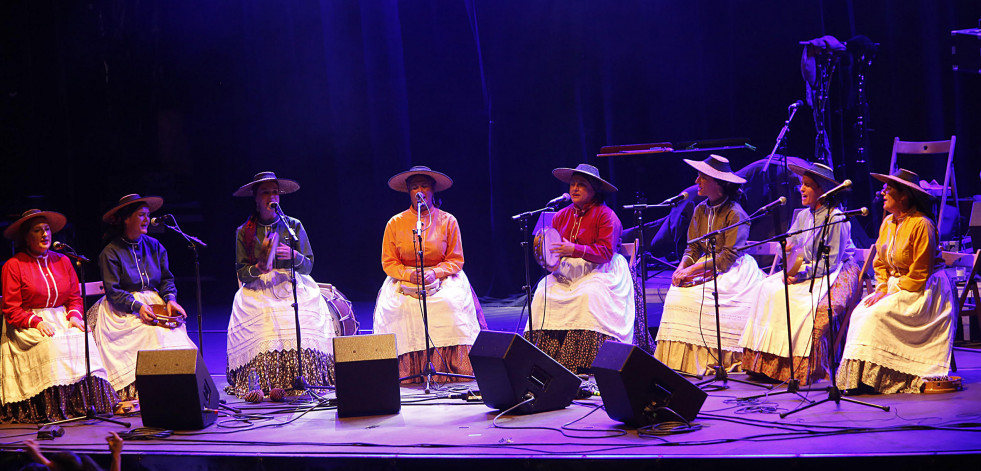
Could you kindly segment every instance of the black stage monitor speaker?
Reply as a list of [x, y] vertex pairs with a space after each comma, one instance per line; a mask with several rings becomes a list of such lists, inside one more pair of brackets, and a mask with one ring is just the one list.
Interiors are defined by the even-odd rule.
[[136, 385], [139, 392], [139, 399], [143, 425], [147, 427], [155, 427], [173, 430], [197, 430], [209, 426], [216, 420], [219, 401], [219, 392], [204, 363], [203, 359], [197, 349], [138, 350], [136, 369]]
[[338, 417], [353, 417], [375, 415], [398, 414], [400, 410], [400, 393], [398, 363], [395, 334], [368, 335], [334, 337], [333, 342], [335, 361], [336, 392]]
[[491, 408], [504, 410], [510, 408], [532, 396], [534, 400], [516, 409], [521, 413], [533, 413], [564, 408], [571, 404], [580, 388], [581, 379], [519, 335], [507, 332], [481, 331], [470, 351], [469, 357], [483, 402]]
[[707, 396], [705, 392], [638, 347], [632, 345], [608, 341], [602, 345], [592, 365], [592, 369], [606, 411], [610, 418], [630, 425], [639, 426], [670, 420], [677, 420], [677, 416], [661, 408], [669, 408], [689, 422], [695, 419]]

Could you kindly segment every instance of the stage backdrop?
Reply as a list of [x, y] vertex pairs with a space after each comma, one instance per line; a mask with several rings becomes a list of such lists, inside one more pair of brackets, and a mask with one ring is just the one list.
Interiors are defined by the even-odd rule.
[[[799, 42], [830, 34], [844, 41], [861, 33], [880, 45], [868, 77], [870, 156], [867, 167], [854, 166], [849, 100], [835, 81], [831, 133], [840, 177], [867, 182], [867, 171], [885, 171], [893, 136], [925, 141], [960, 133], [957, 157], [962, 194], [978, 185], [978, 77], [951, 72], [950, 30], [976, 26], [981, 10], [976, 0], [757, 2], [734, 1], [416, 0], [329, 1], [21, 0], [1, 2], [2, 58], [0, 109], [0, 209], [9, 216], [31, 207], [63, 211], [72, 223], [63, 238], [94, 260], [102, 248], [100, 216], [120, 196], [133, 192], [162, 196], [184, 230], [206, 241], [201, 257], [206, 305], [229, 304], [236, 285], [233, 269], [234, 229], [245, 220], [254, 202], [230, 194], [258, 171], [272, 170], [303, 185], [298, 193], [282, 197], [284, 211], [304, 221], [316, 254], [315, 279], [334, 283], [352, 299], [371, 300], [381, 283], [380, 244], [386, 220], [409, 205], [408, 197], [386, 188], [388, 177], [413, 165], [428, 165], [453, 177], [456, 185], [442, 195], [444, 209], [458, 216], [462, 229], [468, 276], [479, 295], [504, 296], [520, 292], [523, 280], [520, 234], [510, 215], [539, 207], [569, 188], [551, 177], [551, 169], [589, 161], [623, 189], [609, 204], [632, 204], [638, 191], [657, 202], [691, 185], [696, 174], [679, 159], [706, 157], [702, 154], [596, 158], [601, 145], [743, 137], [758, 149], [726, 152], [737, 169], [766, 156], [787, 116], [787, 106], [804, 97]], [[176, 235], [156, 234], [168, 248], [185, 306], [193, 306], [192, 255]], [[787, 154], [813, 158], [814, 125], [805, 107], [792, 124]], [[627, 226], [632, 216], [617, 210]]]

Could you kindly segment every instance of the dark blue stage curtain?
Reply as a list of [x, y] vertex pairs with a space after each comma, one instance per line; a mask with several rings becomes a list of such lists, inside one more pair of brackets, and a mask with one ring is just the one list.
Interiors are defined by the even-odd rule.
[[[893, 136], [922, 140], [947, 137], [974, 114], [962, 96], [978, 96], [979, 81], [955, 76], [950, 67], [949, 31], [976, 26], [981, 8], [976, 0], [766, 2], [634, 0], [276, 0], [94, 0], [87, 2], [1, 1], [0, 18], [4, 60], [0, 114], [0, 210], [14, 215], [35, 204], [66, 212], [74, 225], [69, 236], [89, 255], [101, 250], [99, 215], [124, 193], [162, 194], [185, 228], [210, 244], [202, 254], [206, 304], [227, 305], [234, 289], [233, 230], [246, 219], [252, 203], [229, 195], [256, 172], [268, 169], [301, 182], [300, 193], [283, 197], [283, 209], [304, 221], [316, 254], [315, 279], [333, 283], [354, 300], [372, 300], [383, 278], [379, 260], [382, 231], [388, 218], [409, 206], [407, 198], [386, 188], [388, 177], [413, 165], [428, 165], [452, 176], [457, 184], [443, 195], [443, 208], [457, 216], [462, 227], [467, 273], [479, 295], [504, 296], [519, 293], [524, 280], [519, 229], [509, 216], [538, 207], [568, 189], [550, 175], [553, 168], [591, 162], [622, 189], [609, 203], [617, 207], [634, 202], [639, 191], [652, 203], [693, 185], [695, 174], [680, 158], [705, 158], [704, 154], [596, 158], [601, 145], [743, 137], [759, 148], [725, 152], [737, 169], [765, 157], [786, 117], [787, 105], [803, 97], [799, 42], [828, 34], [846, 40], [860, 33], [881, 44], [868, 81], [871, 135], [869, 171], [886, 171]], [[978, 141], [965, 129], [958, 138], [961, 189], [973, 187], [979, 169]], [[813, 156], [813, 124], [806, 109], [793, 123], [787, 154], [804, 158]], [[192, 294], [190, 256], [176, 237], [162, 235], [185, 293]], [[850, 123], [839, 117], [829, 129], [836, 161], [851, 162]], [[863, 169], [847, 164], [838, 177], [858, 180]], [[38, 162], [51, 163], [58, 184], [37, 170]], [[850, 117], [847, 96], [835, 96], [834, 104]], [[633, 225], [632, 215], [619, 209], [624, 226]]]

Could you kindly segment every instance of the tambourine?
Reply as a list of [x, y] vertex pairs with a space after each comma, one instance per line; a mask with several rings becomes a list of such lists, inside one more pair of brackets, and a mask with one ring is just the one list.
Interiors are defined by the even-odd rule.
[[956, 376], [939, 376], [937, 377], [928, 377], [924, 378], [923, 390], [921, 391], [925, 394], [935, 394], [959, 391], [963, 389], [962, 377]]
[[[400, 281], [400, 291], [404, 294], [417, 299], [420, 297], [420, 286], [416, 284]], [[437, 278], [434, 282], [425, 286], [427, 296], [432, 296], [440, 290], [441, 286], [441, 280]]]
[[184, 325], [186, 318], [179, 315], [175, 316], [171, 316], [166, 309], [166, 305], [160, 304], [151, 304], [150, 306], [155, 316], [154, 320], [150, 323], [153, 325], [173, 329]]
[[558, 268], [560, 261], [560, 255], [552, 250], [552, 245], [558, 243], [562, 242], [562, 238], [558, 231], [552, 227], [547, 227], [535, 233], [533, 244], [536, 260], [539, 264], [549, 272], [553, 272]]

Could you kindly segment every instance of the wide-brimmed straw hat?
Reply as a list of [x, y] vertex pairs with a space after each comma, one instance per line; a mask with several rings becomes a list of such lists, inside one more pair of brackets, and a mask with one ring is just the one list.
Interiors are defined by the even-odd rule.
[[599, 170], [594, 166], [587, 164], [580, 164], [575, 168], [556, 168], [551, 172], [556, 178], [565, 183], [571, 183], [572, 176], [576, 174], [584, 175], [592, 178], [600, 182], [600, 188], [593, 189], [609, 193], [618, 191], [617, 187], [600, 177]]
[[745, 179], [735, 174], [731, 169], [728, 158], [713, 154], [702, 161], [696, 161], [687, 159], [683, 159], [686, 163], [694, 168], [698, 171], [715, 179], [738, 184], [742, 184], [747, 183]]
[[301, 186], [295, 181], [290, 179], [278, 178], [273, 171], [258, 172], [254, 177], [252, 181], [242, 186], [232, 194], [236, 197], [250, 197], [254, 195], [253, 189], [255, 186], [268, 181], [277, 181], [280, 194], [289, 194], [298, 190]]
[[155, 196], [150, 196], [142, 197], [138, 194], [130, 194], [122, 197], [117, 204], [103, 215], [103, 221], [108, 223], [111, 222], [116, 213], [122, 209], [130, 205], [139, 203], [146, 204], [151, 213], [159, 209], [163, 204], [163, 198]]
[[452, 186], [453, 181], [447, 174], [432, 170], [426, 166], [413, 166], [408, 170], [397, 174], [391, 177], [388, 182], [388, 186], [392, 189], [401, 192], [408, 192], [407, 180], [411, 177], [417, 175], [424, 175], [428, 176], [434, 180], [435, 184], [433, 188], [433, 192], [437, 192], [445, 190]]
[[791, 171], [800, 176], [808, 176], [815, 180], [824, 190], [833, 188], [841, 184], [834, 177], [834, 171], [829, 167], [820, 163], [807, 163], [803, 166], [788, 162], [787, 166]]
[[52, 211], [42, 211], [38, 209], [30, 209], [22, 213], [21, 217], [9, 225], [4, 231], [3, 236], [8, 239], [12, 240], [16, 238], [22, 226], [29, 221], [38, 218], [44, 218], [50, 227], [52, 234], [56, 233], [62, 229], [66, 224], [67, 220], [63, 214]]
[[887, 175], [886, 174], [870, 173], [870, 176], [884, 183], [892, 182], [898, 185], [906, 187], [914, 191], [914, 195], [925, 197], [931, 202], [934, 198], [932, 195], [920, 186], [920, 178], [916, 173], [906, 169], [899, 168], [891, 174]]

